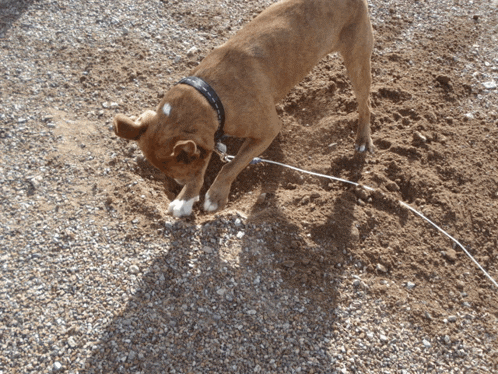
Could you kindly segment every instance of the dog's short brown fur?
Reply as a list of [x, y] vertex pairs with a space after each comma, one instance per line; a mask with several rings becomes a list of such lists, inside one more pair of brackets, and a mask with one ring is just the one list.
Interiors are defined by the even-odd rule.
[[[339, 52], [344, 59], [358, 103], [359, 118], [355, 146], [357, 151], [374, 150], [370, 133], [370, 119], [369, 96], [371, 83], [370, 62], [373, 40], [366, 0], [283, 0], [271, 6], [238, 32], [233, 38], [211, 52], [189, 75], [200, 77], [210, 84], [220, 98], [226, 113], [225, 135], [246, 138], [235, 158], [223, 167], [205, 196], [204, 210], [213, 211], [223, 208], [227, 201], [231, 185], [236, 177], [251, 161], [265, 150], [280, 131], [281, 125], [275, 106], [323, 57], [332, 52]], [[218, 127], [218, 117], [206, 99], [193, 87], [186, 85], [175, 85], [163, 98], [156, 111], [147, 111], [135, 121], [121, 114], [117, 115], [114, 120], [115, 133], [122, 138], [136, 140], [148, 160], [155, 166], [184, 186], [177, 198], [170, 205], [168, 211], [175, 216], [190, 215], [194, 201], [198, 201], [206, 169], [214, 148], [214, 135]]]

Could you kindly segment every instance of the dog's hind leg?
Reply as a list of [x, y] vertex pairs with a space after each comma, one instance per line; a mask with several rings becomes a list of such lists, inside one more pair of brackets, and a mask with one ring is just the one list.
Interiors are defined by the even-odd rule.
[[371, 62], [370, 62], [373, 45], [373, 38], [371, 25], [368, 16], [368, 10], [364, 9], [365, 14], [362, 14], [359, 21], [345, 28], [341, 33], [341, 46], [339, 51], [343, 57], [353, 88], [358, 104], [359, 119], [355, 143], [355, 150], [361, 152], [368, 151], [373, 152], [373, 143], [371, 138], [370, 121], [370, 110], [369, 99], [371, 84]]

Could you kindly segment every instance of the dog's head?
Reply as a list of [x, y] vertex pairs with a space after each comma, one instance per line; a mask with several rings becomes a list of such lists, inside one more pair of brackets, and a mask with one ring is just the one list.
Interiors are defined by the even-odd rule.
[[202, 95], [189, 86], [174, 86], [165, 96], [155, 111], [146, 110], [136, 121], [122, 114], [116, 115], [113, 122], [116, 135], [125, 139], [137, 141], [140, 148], [151, 164], [181, 184], [185, 184], [203, 171], [214, 147], [214, 133], [218, 125], [216, 114]]

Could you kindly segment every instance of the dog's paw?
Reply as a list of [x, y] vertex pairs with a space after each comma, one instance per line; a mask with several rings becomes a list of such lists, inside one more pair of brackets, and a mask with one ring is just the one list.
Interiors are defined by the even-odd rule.
[[217, 210], [218, 210], [218, 203], [212, 200], [208, 191], [205, 196], [205, 199], [203, 207], [205, 212], [213, 212]]
[[367, 148], [365, 144], [361, 145], [355, 144], [355, 151], [362, 153], [366, 151]]
[[374, 146], [372, 141], [370, 138], [364, 141], [356, 141], [355, 146], [355, 151], [362, 153], [366, 151], [368, 151], [371, 153], [375, 152], [374, 151]]
[[168, 209], [168, 214], [170, 214], [174, 216], [175, 217], [180, 217], [189, 216], [192, 212], [192, 208], [194, 203], [200, 200], [198, 196], [188, 200], [175, 200], [170, 203]]
[[214, 212], [220, 210], [224, 208], [228, 200], [228, 194], [230, 189], [229, 186], [219, 190], [211, 188], [206, 194], [203, 207], [205, 212]]

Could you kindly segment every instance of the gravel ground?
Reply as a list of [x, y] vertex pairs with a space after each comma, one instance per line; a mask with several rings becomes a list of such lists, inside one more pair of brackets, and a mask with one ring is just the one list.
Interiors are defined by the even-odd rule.
[[[165, 203], [153, 203], [163, 192], [141, 195], [141, 186], [147, 183], [138, 169], [144, 163], [133, 144], [124, 149], [129, 159], [121, 159], [116, 140], [109, 133], [110, 121], [117, 110], [130, 113], [157, 103], [160, 91], [185, 74], [187, 68], [228, 37], [272, 1], [216, 1], [100, 0], [88, 1], [66, 0], [15, 1], [1, 0], [0, 5], [0, 181], [1, 185], [0, 238], [0, 373], [252, 373], [497, 373], [497, 335], [487, 327], [497, 323], [497, 309], [475, 311], [468, 304], [456, 309], [453, 315], [432, 317], [423, 307], [429, 300], [416, 300], [421, 317], [413, 320], [406, 304], [394, 305], [371, 290], [379, 281], [379, 276], [345, 260], [306, 287], [295, 287], [280, 269], [293, 269], [295, 263], [280, 256], [273, 241], [277, 235], [287, 237], [292, 245], [301, 245], [292, 227], [250, 221], [240, 212], [228, 210], [200, 221], [176, 220], [164, 215]], [[451, 17], [496, 17], [496, 1], [393, 1], [373, 0], [370, 7], [374, 24], [379, 27], [394, 11], [413, 20], [399, 35], [398, 50], [414, 49], [413, 36], [445, 23]], [[498, 66], [496, 25], [476, 41], [474, 59], [461, 74], [472, 75], [475, 87], [498, 81], [498, 71], [488, 64]], [[118, 184], [135, 196], [126, 215], [117, 209], [109, 191]], [[490, 89], [466, 104], [496, 113], [496, 93]], [[313, 246], [304, 262], [320, 269], [324, 248]], [[439, 318], [447, 333], [432, 332], [420, 326], [423, 319]], [[138, 64], [126, 71], [112, 68], [118, 59], [130, 58]], [[405, 290], [407, 285], [381, 276], [381, 286]], [[153, 87], [143, 75], [155, 75]]]

